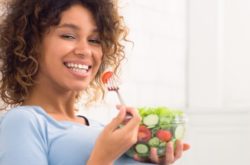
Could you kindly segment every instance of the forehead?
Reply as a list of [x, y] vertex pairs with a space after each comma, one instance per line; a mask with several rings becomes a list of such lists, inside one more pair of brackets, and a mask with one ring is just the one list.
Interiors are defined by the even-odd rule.
[[61, 18], [60, 22], [58, 26], [60, 26], [64, 24], [71, 24], [75, 25], [80, 28], [89, 28], [96, 29], [96, 22], [93, 15], [90, 10], [83, 6], [84, 5], [76, 4], [77, 5], [73, 5], [68, 9], [63, 12], [62, 11]]

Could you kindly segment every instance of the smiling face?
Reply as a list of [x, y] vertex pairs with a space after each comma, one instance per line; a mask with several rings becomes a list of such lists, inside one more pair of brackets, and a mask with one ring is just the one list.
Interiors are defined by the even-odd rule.
[[51, 27], [44, 35], [41, 46], [41, 55], [39, 60], [40, 64], [39, 72], [37, 77], [38, 83], [46, 87], [47, 86], [51, 86], [58, 89], [63, 89], [67, 91], [79, 91], [87, 88], [97, 73], [101, 63], [103, 54], [97, 27], [93, 16], [89, 10], [81, 5], [73, 5], [67, 10], [62, 13], [61, 18], [59, 25]]

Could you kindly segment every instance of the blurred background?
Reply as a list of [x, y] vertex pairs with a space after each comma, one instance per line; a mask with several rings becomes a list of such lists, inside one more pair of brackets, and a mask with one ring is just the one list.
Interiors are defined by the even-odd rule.
[[[165, 106], [182, 109], [188, 114], [189, 118], [186, 140], [192, 146], [191, 150], [185, 153], [182, 158], [174, 164], [179, 165], [250, 165], [249, 151], [250, 143], [250, 20], [250, 0], [244, 0], [131, 0], [120, 0], [119, 5], [126, 23], [130, 30], [128, 37], [135, 45], [127, 44], [127, 59], [121, 73], [121, 91], [126, 103], [133, 106]], [[119, 102], [115, 93], [108, 93], [104, 103], [82, 113], [105, 123], [117, 112], [113, 106]]]
[[[165, 106], [184, 110], [189, 118], [186, 137], [185, 141], [191, 144], [191, 150], [185, 153], [181, 159], [177, 161], [174, 165], [250, 165], [249, 153], [250, 143], [250, 20], [250, 0], [244, 0], [130, 0], [119, 0], [119, 7], [129, 29], [128, 39], [135, 44], [126, 43], [126, 50], [127, 58], [121, 71], [121, 83], [120, 88], [126, 104], [137, 107], [144, 106]], [[116, 113], [115, 106], [119, 101], [114, 93], [108, 93], [104, 101], [88, 109], [81, 107], [80, 113], [104, 123], [108, 123]]]

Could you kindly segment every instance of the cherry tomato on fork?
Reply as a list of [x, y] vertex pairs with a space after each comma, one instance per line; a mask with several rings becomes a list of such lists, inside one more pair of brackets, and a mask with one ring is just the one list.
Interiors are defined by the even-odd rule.
[[101, 79], [104, 84], [106, 84], [108, 80], [112, 77], [113, 73], [114, 72], [108, 71], [106, 72], [102, 75]]

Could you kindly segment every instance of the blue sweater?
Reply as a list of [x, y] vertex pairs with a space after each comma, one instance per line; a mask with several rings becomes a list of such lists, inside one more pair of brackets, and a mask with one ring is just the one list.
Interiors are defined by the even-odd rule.
[[[96, 139], [102, 130], [104, 126], [99, 123], [89, 119], [89, 126], [68, 121], [58, 121], [49, 116], [41, 107], [35, 106], [20, 106], [15, 108], [14, 108], [5, 114], [0, 121], [0, 165], [85, 165], [90, 155], [95, 143]], [[115, 165], [140, 165], [145, 164], [133, 160], [125, 156], [121, 156], [115, 163]]]

